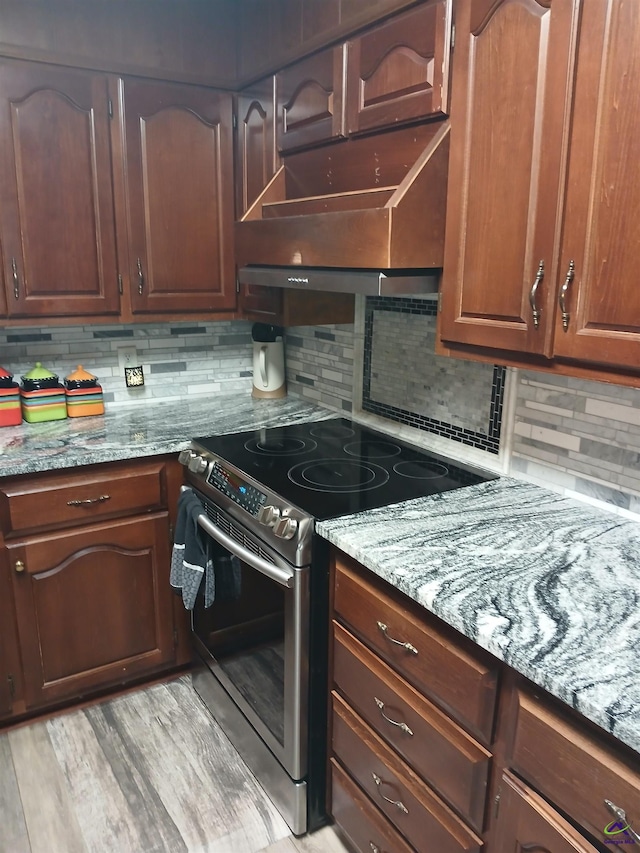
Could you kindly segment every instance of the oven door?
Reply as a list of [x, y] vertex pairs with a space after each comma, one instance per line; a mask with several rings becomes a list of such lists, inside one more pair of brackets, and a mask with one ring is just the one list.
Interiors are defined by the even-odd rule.
[[236, 572], [236, 597], [216, 600], [209, 608], [205, 608], [203, 595], [199, 596], [192, 614], [192, 630], [196, 650], [205, 665], [279, 762], [294, 780], [304, 779], [307, 769], [309, 567], [295, 568], [221, 509], [200, 496], [205, 507], [199, 519], [200, 526], [214, 542], [213, 552], [219, 568]]

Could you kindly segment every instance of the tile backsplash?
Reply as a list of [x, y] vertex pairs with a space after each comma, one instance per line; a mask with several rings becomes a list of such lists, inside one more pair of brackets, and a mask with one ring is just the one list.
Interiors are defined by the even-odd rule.
[[[505, 409], [505, 370], [488, 365], [437, 356], [434, 351], [436, 321], [434, 301], [368, 296], [355, 325], [291, 327], [285, 333], [288, 391], [346, 414], [361, 411], [384, 419], [395, 429], [410, 428], [485, 452], [492, 465], [501, 447], [507, 473], [625, 512], [640, 513], [640, 390], [534, 372], [514, 371], [510, 412]], [[63, 378], [80, 363], [98, 377], [109, 405], [233, 391], [251, 393], [252, 360], [251, 323], [246, 321], [220, 321], [211, 323], [174, 323], [122, 326], [23, 327], [0, 330], [0, 363], [18, 378], [38, 361]], [[144, 388], [127, 389], [118, 369], [118, 346], [135, 346], [146, 377]]]
[[[252, 368], [251, 323], [243, 321], [224, 321], [212, 323], [172, 323], [149, 325], [118, 325], [4, 329], [0, 331], [0, 364], [13, 373], [16, 381], [38, 361], [62, 379], [80, 364], [98, 377], [107, 403], [142, 403], [151, 398], [156, 400], [187, 396], [191, 394], [214, 394], [219, 391], [243, 390], [250, 394]], [[118, 368], [118, 346], [135, 346], [139, 363], [143, 366], [145, 383], [141, 388], [127, 388]]]

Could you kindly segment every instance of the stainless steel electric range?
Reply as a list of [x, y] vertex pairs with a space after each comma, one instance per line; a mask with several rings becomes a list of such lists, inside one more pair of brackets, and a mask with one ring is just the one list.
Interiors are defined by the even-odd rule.
[[411, 446], [346, 419], [337, 419], [196, 439], [179, 456], [186, 469], [186, 481], [202, 502], [203, 510], [197, 521], [209, 538], [215, 579], [222, 592], [208, 608], [201, 594], [192, 613], [192, 630], [196, 659], [193, 686], [272, 799], [295, 835], [314, 829], [325, 823], [327, 670], [329, 574], [328, 543], [314, 533], [315, 521], [341, 516], [482, 482], [494, 476]]

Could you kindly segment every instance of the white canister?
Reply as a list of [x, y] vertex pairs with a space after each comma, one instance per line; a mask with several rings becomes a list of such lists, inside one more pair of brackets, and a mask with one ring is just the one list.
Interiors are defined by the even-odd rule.
[[281, 398], [286, 396], [286, 382], [284, 356], [284, 345], [281, 337], [276, 340], [269, 342], [253, 341], [253, 382], [252, 397], [257, 398]]

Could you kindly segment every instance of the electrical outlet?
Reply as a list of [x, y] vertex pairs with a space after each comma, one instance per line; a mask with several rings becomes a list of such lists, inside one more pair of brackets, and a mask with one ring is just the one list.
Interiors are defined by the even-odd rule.
[[119, 370], [119, 374], [124, 377], [125, 375], [125, 368], [129, 368], [139, 366], [137, 351], [135, 346], [123, 346], [117, 348]]

